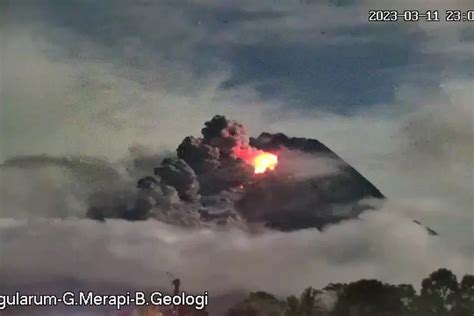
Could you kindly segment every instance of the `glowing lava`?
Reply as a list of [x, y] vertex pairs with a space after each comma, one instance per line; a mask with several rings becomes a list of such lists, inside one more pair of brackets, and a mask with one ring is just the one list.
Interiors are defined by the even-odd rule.
[[278, 162], [278, 157], [275, 155], [270, 153], [264, 152], [258, 154], [253, 158], [252, 163], [255, 169], [254, 168], [254, 173], [256, 174], [260, 174], [265, 172], [268, 170], [274, 170]]
[[264, 173], [268, 170], [274, 170], [278, 163], [278, 159], [277, 155], [260, 150], [250, 147], [244, 149], [240, 148], [234, 148], [233, 151], [234, 155], [242, 159], [248, 164], [254, 166], [254, 174], [260, 174]]

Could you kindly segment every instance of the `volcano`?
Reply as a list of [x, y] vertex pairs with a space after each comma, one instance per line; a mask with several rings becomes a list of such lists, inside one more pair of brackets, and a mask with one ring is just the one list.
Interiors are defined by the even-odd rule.
[[124, 218], [130, 220], [141, 220], [151, 218], [170, 223], [186, 226], [233, 225], [244, 227], [251, 225], [262, 225], [278, 230], [289, 231], [307, 228], [321, 228], [345, 219], [355, 218], [363, 211], [369, 209], [368, 199], [384, 199], [383, 194], [361, 174], [326, 146], [315, 139], [289, 137], [281, 133], [274, 134], [263, 133], [256, 138], [250, 138], [242, 124], [217, 114], [202, 128], [202, 137], [187, 136], [177, 148], [176, 156], [166, 158], [154, 169], [154, 173], [139, 180], [133, 199], [109, 209], [92, 204], [87, 215], [92, 218], [103, 219], [109, 217]]
[[[356, 170], [322, 143], [314, 139], [289, 137], [281, 133], [276, 134], [262, 133], [259, 137], [250, 139], [250, 145], [264, 151], [292, 153], [281, 157], [281, 160], [290, 159], [304, 155], [306, 161], [324, 161], [338, 169], [333, 172], [323, 174], [309, 170], [302, 176], [295, 176], [290, 173], [287, 177], [276, 174], [270, 175], [252, 184], [238, 203], [238, 208], [249, 221], [263, 221], [268, 226], [282, 230], [293, 230], [312, 227], [320, 229], [329, 224], [336, 223], [348, 218], [354, 218], [364, 211], [372, 207], [363, 200], [370, 199], [385, 199], [384, 195], [369, 181]], [[315, 169], [322, 164], [314, 164]]]

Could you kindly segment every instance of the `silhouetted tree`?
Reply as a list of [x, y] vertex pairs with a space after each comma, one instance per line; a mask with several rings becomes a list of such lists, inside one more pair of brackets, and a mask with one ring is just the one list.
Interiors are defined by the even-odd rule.
[[330, 283], [325, 287], [322, 289], [326, 291], [331, 291], [333, 292], [339, 297], [343, 292], [347, 286], [347, 284], [343, 283]]
[[284, 316], [300, 316], [300, 302], [298, 298], [295, 296], [293, 295], [286, 298]]
[[405, 310], [401, 297], [401, 293], [400, 289], [392, 285], [385, 284], [377, 280], [362, 280], [348, 284], [340, 296], [331, 314], [333, 316], [373, 316], [402, 315]]
[[456, 305], [453, 309], [453, 315], [458, 316], [470, 316], [474, 315], [474, 275], [465, 275], [462, 280], [459, 287], [459, 293]]
[[313, 316], [320, 315], [320, 306], [318, 296], [322, 294], [322, 291], [314, 289], [315, 288], [309, 287], [305, 289], [301, 295], [300, 300], [300, 315], [305, 316]]
[[[409, 284], [392, 285], [383, 283], [377, 280], [361, 280], [347, 284], [337, 283], [331, 283], [324, 287], [324, 291], [330, 291], [336, 293], [337, 301], [329, 316], [474, 316], [474, 275], [465, 275], [459, 284], [453, 272], [443, 268], [432, 273], [422, 281], [420, 295], [418, 295], [413, 286]], [[323, 292], [308, 286], [299, 297], [291, 296], [282, 301], [267, 292], [259, 292], [251, 293], [248, 298], [228, 312], [226, 316], [312, 316], [329, 315], [321, 307], [320, 297]]]
[[414, 305], [416, 303], [417, 295], [417, 294], [414, 288], [411, 284], [401, 284], [396, 286], [398, 292], [398, 296], [399, 296], [404, 308], [404, 312], [407, 314], [413, 313], [416, 309]]
[[428, 315], [432, 316], [443, 315], [450, 315], [451, 311], [456, 305], [459, 296], [459, 285], [456, 276], [448, 269], [443, 268], [434, 272], [427, 278], [423, 279], [422, 284], [421, 293], [417, 303], [417, 312], [420, 316]]

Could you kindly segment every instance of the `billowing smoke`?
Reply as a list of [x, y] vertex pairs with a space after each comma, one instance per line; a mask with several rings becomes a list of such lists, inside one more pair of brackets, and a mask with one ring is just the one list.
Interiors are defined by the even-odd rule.
[[[206, 124], [202, 131], [203, 138], [186, 137], [177, 148], [177, 157], [168, 157], [162, 160], [160, 165], [157, 160], [153, 176], [148, 175], [138, 180], [137, 191], [121, 192], [101, 192], [92, 196], [89, 200], [88, 216], [95, 219], [114, 218], [121, 218], [129, 220], [141, 220], [153, 217], [162, 219], [170, 214], [187, 217], [200, 217], [199, 210], [206, 204], [212, 204], [212, 196], [201, 205], [201, 196], [221, 195], [216, 199], [224, 200], [227, 193], [223, 192], [247, 183], [251, 180], [253, 167], [238, 157], [233, 153], [245, 150], [252, 150], [249, 144], [249, 138], [243, 126], [235, 121], [231, 121], [222, 116], [216, 116]], [[202, 208], [202, 213], [209, 218], [209, 212]], [[236, 218], [237, 214], [231, 212], [232, 217]], [[228, 205], [233, 208], [232, 202]]]
[[[102, 178], [100, 186], [85, 181], [89, 189], [74, 197], [87, 204], [87, 217], [98, 220], [117, 218], [135, 221], [151, 218], [170, 223], [188, 226], [233, 225], [244, 227], [248, 224], [262, 224], [276, 229], [289, 230], [311, 227], [322, 228], [328, 224], [335, 223], [347, 218], [354, 218], [367, 207], [359, 203], [362, 199], [383, 197], [375, 187], [328, 148], [315, 140], [289, 137], [285, 135], [264, 133], [251, 142], [243, 125], [218, 114], [204, 124], [201, 138], [187, 136], [177, 148], [177, 154], [155, 162], [154, 175], [148, 174], [139, 179], [133, 179], [135, 172], [128, 170], [116, 171], [117, 167], [104, 161], [64, 158], [55, 158], [46, 156], [19, 158], [5, 162], [2, 166], [3, 170], [13, 168], [51, 165], [68, 169], [74, 173], [85, 164], [92, 170], [101, 166], [95, 175]], [[266, 159], [266, 155], [280, 159], [278, 163], [258, 170], [258, 158]], [[137, 154], [136, 147], [131, 153]], [[254, 162], [251, 157], [257, 157]]]
[[163, 160], [163, 161], [161, 166], [155, 169], [155, 174], [161, 177], [163, 182], [175, 188], [182, 200], [191, 202], [198, 201], [199, 197], [198, 193], [199, 189], [199, 184], [196, 178], [196, 176], [193, 170], [183, 159], [167, 158]]
[[[254, 173], [261, 173], [265, 172], [267, 168], [273, 170], [278, 162], [277, 156], [263, 151], [259, 149], [251, 147], [249, 137], [244, 126], [240, 123], [236, 121], [227, 119], [223, 116], [217, 115], [209, 121], [205, 123], [205, 128], [202, 129], [203, 141], [211, 146], [216, 147], [224, 158], [225, 157], [237, 160], [241, 160], [254, 167]], [[266, 159], [271, 156], [272, 161], [268, 161], [265, 166]], [[243, 179], [242, 182], [246, 182], [247, 179]]]
[[251, 178], [253, 174], [253, 167], [242, 159], [238, 154], [242, 152], [256, 150], [249, 145], [249, 137], [243, 125], [233, 120], [228, 120], [225, 116], [216, 115], [209, 121], [205, 123], [205, 127], [201, 130], [203, 138], [186, 137], [177, 150], [178, 156], [188, 163], [197, 173], [202, 187], [201, 189], [204, 195], [214, 194], [247, 183]]
[[205, 126], [202, 130], [203, 138], [204, 142], [214, 147], [218, 148], [222, 155], [226, 156], [230, 156], [234, 155], [235, 151], [243, 150], [247, 150], [249, 146], [249, 137], [243, 125], [235, 121], [226, 119], [224, 116], [217, 115], [209, 121], [205, 123]]
[[191, 136], [185, 138], [178, 148], [177, 151], [178, 156], [189, 164], [196, 172], [200, 174], [215, 170], [221, 165], [220, 160], [220, 152], [218, 148], [210, 146], [202, 141], [202, 139], [198, 139]]
[[[326, 225], [355, 217], [368, 207], [359, 201], [368, 198], [383, 198], [382, 194], [367, 180], [328, 148], [316, 140], [300, 138], [290, 138], [285, 135], [264, 133], [257, 138], [250, 139], [243, 125], [216, 114], [210, 121], [205, 122], [201, 138], [187, 136], [177, 148], [177, 156], [166, 157], [154, 170], [154, 176], [148, 175], [139, 180], [136, 188], [125, 190], [103, 190], [88, 197], [88, 217], [95, 219], [118, 218], [129, 220], [142, 220], [153, 218], [170, 223], [197, 226], [237, 224], [240, 228], [249, 224], [262, 224], [279, 230], [292, 230], [311, 227], [322, 228]], [[276, 158], [272, 165], [258, 166], [259, 162], [264, 161], [269, 157]]]

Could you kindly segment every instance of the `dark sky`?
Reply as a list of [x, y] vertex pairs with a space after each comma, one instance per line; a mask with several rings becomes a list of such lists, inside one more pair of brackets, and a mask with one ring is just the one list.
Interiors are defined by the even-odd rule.
[[[436, 34], [426, 30], [431, 26], [402, 22], [380, 24], [367, 22], [367, 11], [378, 2], [340, 1], [263, 1], [256, 4], [251, 2], [210, 1], [13, 1], [10, 10], [12, 18], [35, 25], [35, 34], [57, 48], [47, 54], [52, 58], [74, 58], [115, 63], [120, 74], [138, 80], [145, 87], [153, 89], [155, 77], [147, 72], [156, 67], [165, 67], [172, 73], [176, 68], [185, 69], [197, 80], [204, 80], [223, 68], [229, 73], [219, 85], [219, 89], [231, 89], [250, 85], [255, 89], [260, 99], [283, 102], [287, 107], [320, 108], [342, 114], [349, 114], [372, 109], [381, 104], [391, 103], [401, 85], [415, 84], [426, 89], [435, 89], [452, 71], [458, 76], [472, 77], [473, 54], [453, 56], [447, 52], [426, 49], [436, 40]], [[457, 43], [472, 44], [471, 26], [459, 24], [455, 33]], [[170, 86], [179, 91], [181, 78], [174, 78]], [[405, 4], [399, 3], [399, 9], [408, 8]]]

